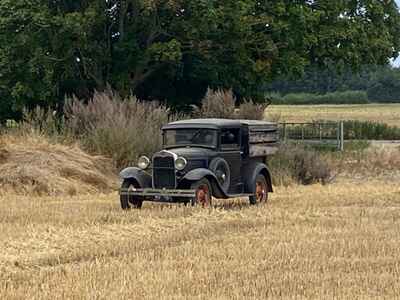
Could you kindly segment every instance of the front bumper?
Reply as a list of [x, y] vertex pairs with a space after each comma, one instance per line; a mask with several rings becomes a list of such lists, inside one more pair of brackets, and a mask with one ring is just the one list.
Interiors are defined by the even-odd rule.
[[159, 200], [163, 198], [170, 198], [174, 197], [185, 198], [194, 198], [196, 194], [196, 190], [190, 190], [168, 189], [158, 189], [146, 188], [144, 189], [138, 189], [132, 190], [124, 189], [120, 189], [119, 192], [120, 195], [136, 196], [147, 197], [154, 197]]

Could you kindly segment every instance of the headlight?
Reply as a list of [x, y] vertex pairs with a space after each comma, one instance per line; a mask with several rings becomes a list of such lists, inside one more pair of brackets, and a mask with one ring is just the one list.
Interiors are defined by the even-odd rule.
[[186, 159], [182, 157], [178, 157], [175, 161], [175, 168], [180, 171], [184, 170], [187, 164], [187, 160]]
[[145, 156], [141, 156], [138, 161], [138, 167], [143, 170], [144, 170], [148, 168], [150, 164], [150, 160], [149, 158]]

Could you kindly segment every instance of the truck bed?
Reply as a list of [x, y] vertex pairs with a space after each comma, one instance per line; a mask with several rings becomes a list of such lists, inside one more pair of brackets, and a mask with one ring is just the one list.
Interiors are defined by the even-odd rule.
[[245, 120], [241, 120], [241, 123], [248, 126], [249, 130], [249, 153], [250, 157], [255, 157], [266, 156], [275, 154], [278, 150], [279, 142], [279, 138], [278, 127], [276, 123], [264, 121]]

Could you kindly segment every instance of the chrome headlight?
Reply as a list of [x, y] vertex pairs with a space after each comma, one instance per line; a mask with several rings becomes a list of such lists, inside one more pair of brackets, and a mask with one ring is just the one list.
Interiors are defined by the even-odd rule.
[[175, 168], [179, 171], [180, 171], [184, 170], [187, 164], [187, 160], [183, 157], [178, 157], [175, 161]]
[[138, 161], [138, 167], [143, 170], [144, 170], [148, 168], [150, 164], [150, 160], [149, 158], [145, 156], [141, 156]]

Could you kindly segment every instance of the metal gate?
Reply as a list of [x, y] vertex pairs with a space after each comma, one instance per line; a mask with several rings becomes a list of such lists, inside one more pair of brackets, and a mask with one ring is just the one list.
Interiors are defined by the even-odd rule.
[[297, 123], [279, 123], [279, 128], [280, 140], [284, 142], [289, 140], [294, 141], [298, 141], [311, 144], [322, 145], [330, 145], [335, 146], [337, 150], [342, 151], [344, 150], [344, 125], [342, 120], [338, 122], [319, 122]]

